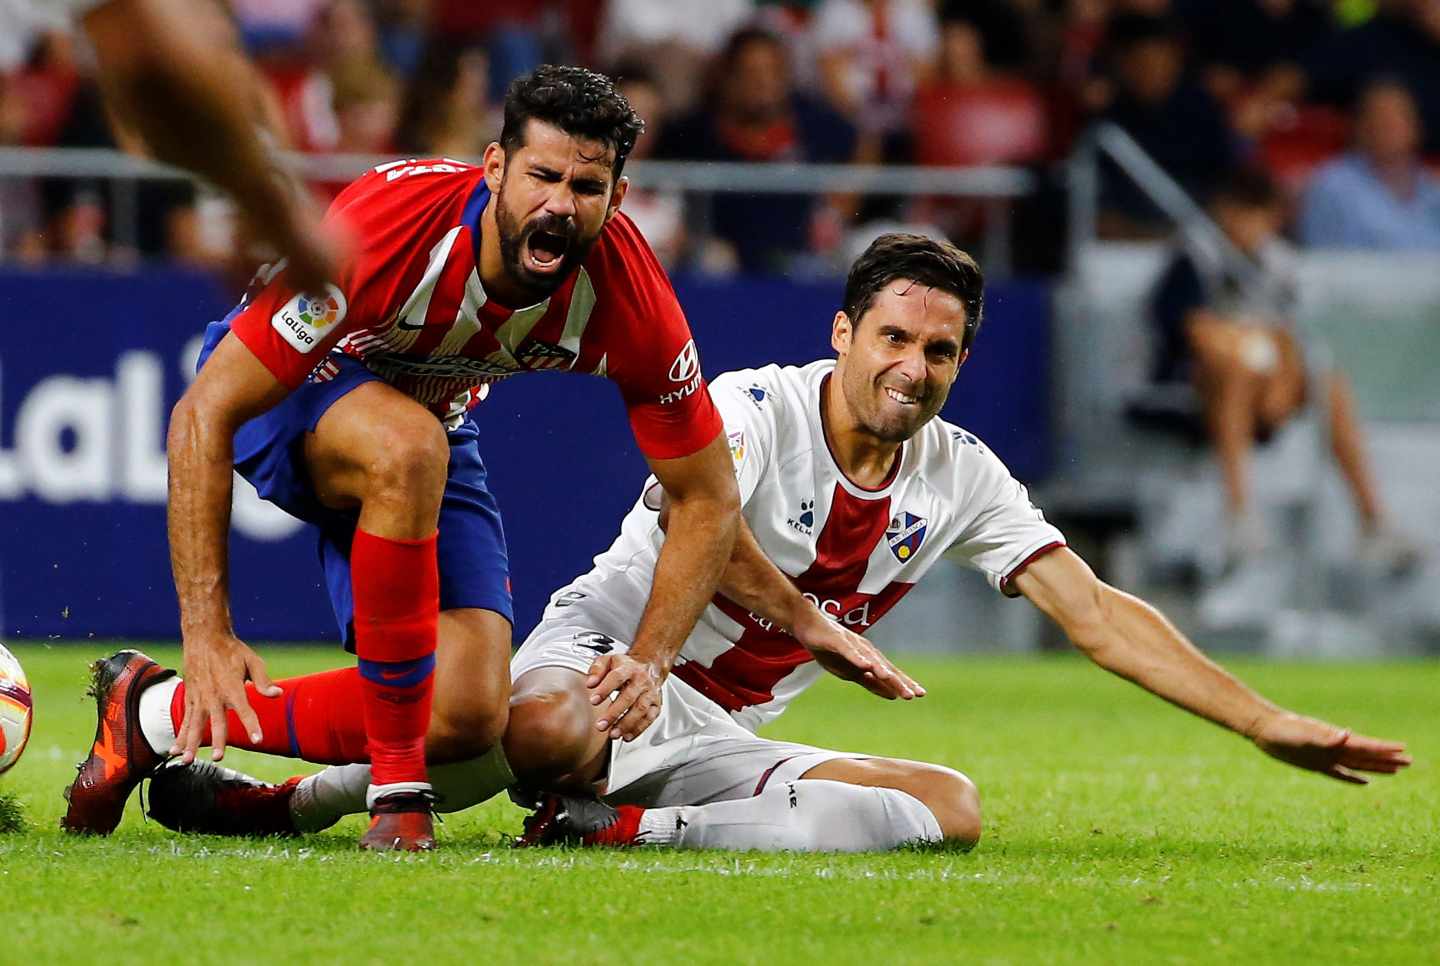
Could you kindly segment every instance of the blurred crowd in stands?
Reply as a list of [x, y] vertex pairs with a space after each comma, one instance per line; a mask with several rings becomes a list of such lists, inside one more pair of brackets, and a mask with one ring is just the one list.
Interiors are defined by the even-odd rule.
[[[1027, 166], [1048, 186], [1018, 205], [1016, 251], [1021, 268], [1055, 268], [1060, 248], [1063, 182], [1058, 167], [1092, 119], [1114, 120], [1202, 202], [1239, 166], [1265, 169], [1287, 190], [1297, 240], [1312, 246], [1440, 250], [1440, 188], [1424, 162], [1440, 156], [1440, 0], [486, 0], [195, 0], [197, 29], [231, 31], [270, 83], [267, 110], [289, 144], [302, 151], [476, 157], [498, 132], [501, 102], [509, 80], [543, 61], [582, 62], [615, 75], [648, 123], [637, 158]], [[984, 209], [956, 201], [850, 197], [734, 197], [712, 207], [701, 238], [680, 196], [639, 186], [625, 202], [666, 261], [713, 270], [791, 271], [798, 262], [837, 258], [865, 225], [926, 224], [970, 244], [984, 228]], [[83, 46], [64, 25], [29, 21], [0, 4], [0, 145], [107, 146], [116, 143]], [[13, 261], [114, 259], [118, 237], [106, 182], [0, 179], [0, 254]], [[134, 200], [146, 215], [124, 246], [130, 253], [212, 261], [235, 245], [222, 203], [179, 185], [148, 184]], [[1111, 237], [1152, 237], [1168, 231], [1158, 214], [1118, 171], [1105, 170], [1101, 229]]]

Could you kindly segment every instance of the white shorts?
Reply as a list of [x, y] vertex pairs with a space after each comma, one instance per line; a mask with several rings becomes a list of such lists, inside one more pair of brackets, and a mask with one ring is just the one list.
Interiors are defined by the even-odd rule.
[[[753, 797], [771, 781], [793, 781], [824, 761], [874, 757], [821, 749], [810, 746], [761, 738], [736, 723], [720, 706], [672, 675], [662, 685], [662, 707], [658, 718], [633, 742], [612, 741], [605, 800], [611, 803], [659, 807], [700, 804]], [[568, 619], [541, 622], [511, 660], [512, 682], [534, 669], [563, 666], [584, 676], [599, 655], [628, 651], [628, 643], [579, 625]]]

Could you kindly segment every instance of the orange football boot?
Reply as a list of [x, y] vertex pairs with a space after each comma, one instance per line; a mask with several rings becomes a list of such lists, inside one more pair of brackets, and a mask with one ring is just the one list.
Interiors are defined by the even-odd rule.
[[176, 671], [162, 667], [138, 651], [125, 650], [91, 665], [92, 683], [88, 693], [96, 699], [98, 720], [95, 736], [88, 758], [77, 766], [78, 776], [63, 793], [69, 804], [60, 825], [69, 833], [108, 835], [118, 826], [131, 791], [164, 760], [151, 749], [141, 730], [138, 713], [140, 693], [148, 686], [175, 676]]
[[370, 851], [430, 851], [436, 847], [433, 831], [432, 796], [422, 793], [400, 793], [379, 798], [370, 811], [371, 824], [359, 841], [360, 849]]

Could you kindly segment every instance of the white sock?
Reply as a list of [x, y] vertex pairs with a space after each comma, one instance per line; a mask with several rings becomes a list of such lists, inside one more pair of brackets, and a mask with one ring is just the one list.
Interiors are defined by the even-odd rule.
[[[290, 810], [297, 829], [303, 832], [318, 831], [333, 825], [346, 815], [367, 812], [369, 807], [370, 767], [364, 763], [331, 767], [301, 780], [290, 800]], [[436, 797], [435, 810], [442, 813], [456, 812], [485, 801], [512, 785], [515, 779], [502, 748], [498, 744], [483, 756], [467, 761], [427, 766], [427, 774]]]
[[752, 798], [701, 805], [647, 809], [641, 818], [637, 842], [681, 848], [814, 852], [831, 851], [847, 852], [880, 851], [915, 842], [939, 842], [943, 837], [936, 818], [922, 802], [903, 791], [809, 778], [774, 785]]
[[162, 756], [168, 755], [177, 738], [176, 730], [171, 719], [171, 705], [173, 697], [181, 682], [179, 677], [175, 676], [151, 685], [141, 692], [138, 708], [139, 723], [143, 735], [153, 751]]

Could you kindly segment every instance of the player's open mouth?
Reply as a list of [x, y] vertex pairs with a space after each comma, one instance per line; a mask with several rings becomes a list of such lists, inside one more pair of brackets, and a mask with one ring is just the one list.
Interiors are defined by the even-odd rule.
[[914, 396], [908, 395], [890, 387], [884, 387], [885, 393], [893, 400], [902, 405], [914, 405], [918, 404], [918, 398]]
[[527, 269], [540, 274], [547, 274], [557, 271], [562, 264], [569, 245], [569, 238], [560, 234], [544, 230], [536, 230], [528, 237], [523, 255]]

